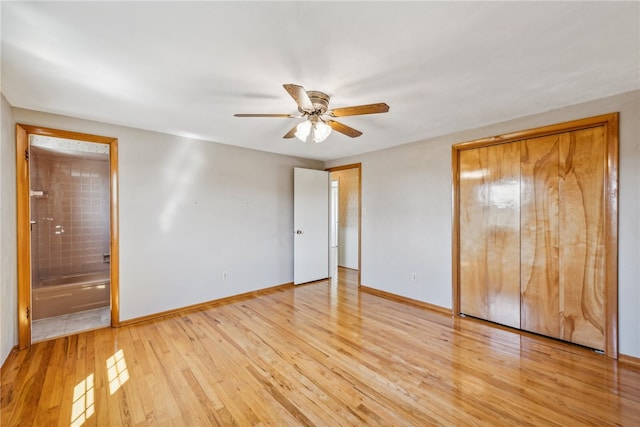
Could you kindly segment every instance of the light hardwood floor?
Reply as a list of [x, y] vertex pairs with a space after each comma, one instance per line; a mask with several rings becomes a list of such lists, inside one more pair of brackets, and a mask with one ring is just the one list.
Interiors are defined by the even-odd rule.
[[458, 319], [358, 291], [354, 283], [356, 273], [342, 269], [339, 286], [324, 282], [276, 291], [263, 296], [115, 329], [108, 328], [41, 343], [11, 355], [2, 370], [1, 426], [73, 426], [164, 425], [187, 426], [232, 425], [305, 425], [328, 426], [357, 425], [412, 426], [449, 425], [614, 425], [637, 426], [640, 419], [640, 370], [576, 346], [495, 327], [470, 319]]

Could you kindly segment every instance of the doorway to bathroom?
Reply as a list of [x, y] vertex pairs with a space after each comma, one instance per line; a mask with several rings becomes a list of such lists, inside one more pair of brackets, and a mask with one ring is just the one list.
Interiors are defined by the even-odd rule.
[[19, 320], [19, 346], [23, 348], [34, 342], [117, 324], [118, 319], [117, 250], [117, 139], [113, 138], [21, 125], [17, 125], [18, 221], [19, 272], [18, 277]]
[[337, 279], [339, 274], [345, 270], [357, 271], [357, 284], [360, 285], [361, 210], [361, 163], [327, 169], [330, 175], [330, 276]]

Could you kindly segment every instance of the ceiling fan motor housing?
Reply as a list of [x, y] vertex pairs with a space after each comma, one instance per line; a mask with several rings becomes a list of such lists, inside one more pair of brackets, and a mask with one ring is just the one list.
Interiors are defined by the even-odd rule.
[[[325, 114], [328, 109], [328, 106], [330, 98], [327, 94], [317, 91], [307, 91], [307, 95], [308, 95], [314, 108], [314, 112], [309, 112], [307, 113], [319, 115]], [[300, 108], [299, 110], [304, 113]]]

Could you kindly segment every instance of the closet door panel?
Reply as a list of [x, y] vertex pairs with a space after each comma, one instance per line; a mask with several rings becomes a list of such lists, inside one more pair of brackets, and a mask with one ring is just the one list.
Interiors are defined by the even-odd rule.
[[561, 273], [559, 279], [559, 307], [561, 315], [561, 339], [598, 349], [604, 349], [605, 339], [605, 267], [604, 175], [605, 153], [603, 126], [571, 132], [560, 144], [560, 205], [560, 263]]
[[459, 281], [460, 285], [460, 311], [465, 314], [514, 327], [520, 327], [520, 269], [519, 256], [520, 250], [519, 203], [520, 155], [518, 142], [461, 151], [459, 158], [460, 191], [459, 195], [460, 211], [459, 226], [461, 238], [459, 243], [460, 263]]
[[521, 268], [521, 329], [558, 338], [560, 333], [559, 296], [558, 288], [559, 268], [559, 201], [558, 188], [559, 146], [562, 140], [569, 137], [565, 134], [554, 135], [526, 140], [521, 142]]
[[455, 312], [461, 313], [604, 351], [610, 358], [618, 357], [618, 113], [612, 113], [584, 119], [455, 144], [453, 148], [454, 195], [453, 250], [453, 291]]

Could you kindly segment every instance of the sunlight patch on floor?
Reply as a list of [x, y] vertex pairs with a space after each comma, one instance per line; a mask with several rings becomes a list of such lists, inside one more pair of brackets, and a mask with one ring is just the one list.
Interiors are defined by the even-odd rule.
[[106, 362], [109, 386], [110, 395], [112, 395], [129, 379], [129, 375], [123, 350], [121, 349], [108, 358]]
[[76, 385], [74, 389], [71, 418], [70, 427], [80, 427], [95, 413], [94, 400], [94, 375], [92, 373]]

